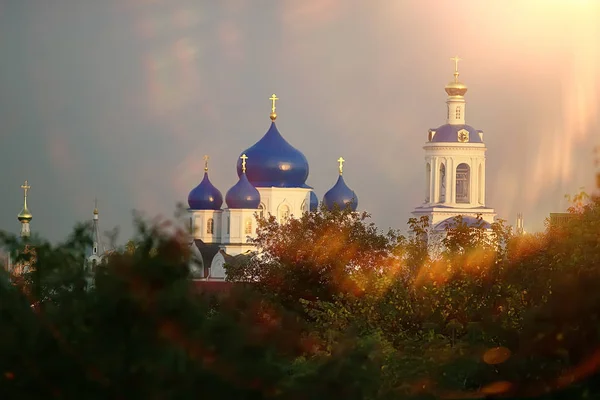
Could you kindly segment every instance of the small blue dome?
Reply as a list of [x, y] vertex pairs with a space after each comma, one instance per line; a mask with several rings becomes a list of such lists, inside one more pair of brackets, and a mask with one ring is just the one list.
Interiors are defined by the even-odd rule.
[[207, 172], [205, 172], [204, 177], [200, 184], [190, 191], [188, 198], [188, 204], [190, 209], [199, 210], [217, 210], [221, 208], [223, 201], [223, 197], [220, 191], [211, 183]]
[[339, 208], [343, 209], [349, 205], [353, 212], [356, 210], [358, 203], [358, 199], [354, 191], [349, 188], [346, 184], [344, 180], [342, 175], [339, 175], [338, 179], [335, 185], [325, 194], [323, 198], [323, 202], [328, 209], [331, 210], [333, 209], [335, 204], [338, 204]]
[[311, 211], [315, 211], [318, 209], [319, 203], [317, 195], [313, 192], [315, 191], [311, 191], [310, 194], [310, 201], [309, 210]]
[[442, 142], [461, 143], [458, 139], [458, 132], [463, 129], [469, 131], [468, 139], [468, 143], [484, 143], [479, 133], [483, 133], [482, 131], [474, 129], [474, 128], [468, 125], [458, 125], [444, 124], [436, 129], [432, 129], [432, 131], [435, 131], [435, 134], [430, 142]]
[[232, 209], [258, 209], [260, 202], [260, 194], [256, 188], [250, 183], [245, 173], [242, 173], [239, 180], [226, 194], [226, 202], [228, 207]]
[[[270, 127], [266, 134], [255, 144], [242, 153], [247, 155], [247, 170], [248, 180], [256, 187], [294, 187], [309, 188], [305, 183], [309, 173], [309, 166], [306, 157], [298, 150], [293, 147], [281, 136], [274, 122], [272, 122]], [[242, 175], [242, 162], [238, 157], [237, 168], [238, 177]]]

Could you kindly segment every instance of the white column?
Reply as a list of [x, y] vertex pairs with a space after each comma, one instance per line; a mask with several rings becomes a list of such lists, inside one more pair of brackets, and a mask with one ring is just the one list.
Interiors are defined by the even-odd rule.
[[429, 189], [428, 187], [429, 193], [429, 204], [433, 204], [435, 203], [434, 192], [433, 188], [434, 188], [435, 177], [434, 173], [435, 169], [435, 159], [431, 158], [429, 161], [430, 166], [430, 170]]
[[476, 168], [476, 164], [475, 159], [471, 156], [469, 166], [469, 181], [470, 179], [469, 188], [469, 204], [472, 206], [476, 205], [477, 201], [477, 189], [476, 191], [477, 186], [476, 181], [477, 183], [477, 177], [478, 169]]
[[454, 158], [449, 158], [448, 163], [449, 167], [450, 167], [447, 173], [450, 173], [450, 188], [449, 186], [451, 198], [450, 199], [450, 203], [455, 205], [456, 201], [456, 171], [455, 162]]
[[438, 202], [439, 204], [439, 182], [440, 178], [439, 169], [439, 160], [437, 157], [434, 159], [433, 166], [433, 176], [434, 178], [432, 182], [432, 187], [434, 196], [432, 202], [437, 204]]
[[449, 168], [450, 166], [450, 161], [447, 157], [445, 160], [445, 183], [444, 181], [445, 187], [445, 203], [450, 203], [451, 201], [451, 197], [450, 184], [451, 180], [450, 176], [451, 172]]

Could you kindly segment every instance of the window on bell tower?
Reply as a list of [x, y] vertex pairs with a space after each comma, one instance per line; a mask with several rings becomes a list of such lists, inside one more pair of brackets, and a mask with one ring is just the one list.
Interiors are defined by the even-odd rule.
[[461, 110], [460, 106], [457, 106], [456, 109], [455, 113], [455, 117], [457, 120], [461, 118]]
[[213, 234], [214, 232], [214, 221], [211, 217], [207, 222], [207, 234]]
[[465, 163], [462, 163], [457, 166], [456, 173], [456, 203], [470, 203], [470, 169], [469, 165]]

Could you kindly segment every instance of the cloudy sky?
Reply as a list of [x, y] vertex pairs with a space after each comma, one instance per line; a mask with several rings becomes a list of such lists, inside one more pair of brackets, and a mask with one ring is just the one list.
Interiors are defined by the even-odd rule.
[[89, 219], [97, 196], [103, 231], [120, 225], [122, 241], [132, 234], [131, 210], [172, 217], [175, 207], [202, 178], [204, 153], [211, 155], [210, 178], [224, 194], [237, 180], [235, 166], [239, 153], [259, 140], [269, 127], [270, 94], [278, 94], [278, 129], [291, 144], [303, 151], [310, 163], [309, 182], [320, 198], [337, 180], [337, 157], [345, 157], [345, 181], [359, 196], [359, 208], [370, 212], [379, 228], [405, 228], [412, 209], [424, 200], [424, 144], [428, 130], [446, 122], [444, 85], [452, 79], [453, 64], [448, 58], [459, 54], [461, 80], [468, 85], [466, 122], [485, 133], [487, 151], [487, 202], [512, 224], [518, 211], [524, 213], [526, 230], [540, 230], [549, 212], [562, 211], [567, 205], [563, 195], [577, 192], [580, 186], [592, 191], [595, 173], [593, 148], [600, 143], [600, 1], [587, 0], [394, 0], [0, 0], [0, 229], [19, 232], [16, 216], [22, 207], [22, 181], [29, 179], [33, 230], [53, 241], [64, 239], [76, 221]]

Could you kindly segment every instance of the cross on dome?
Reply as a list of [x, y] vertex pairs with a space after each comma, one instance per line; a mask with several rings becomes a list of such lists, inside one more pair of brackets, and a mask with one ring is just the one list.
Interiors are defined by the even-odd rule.
[[458, 82], [458, 78], [459, 74], [458, 69], [458, 62], [462, 60], [462, 59], [457, 56], [453, 56], [455, 57], [450, 58], [450, 60], [454, 61], [455, 65], [454, 78], [455, 76], [455, 82]]
[[205, 162], [205, 165], [204, 169], [206, 173], [208, 170], [208, 161], [210, 157], [207, 155], [206, 154], [203, 158]]
[[271, 97], [269, 99], [272, 103], [272, 108], [271, 106], [272, 111], [270, 115], [271, 120], [274, 122], [277, 116], [276, 111], [276, 101], [280, 99], [273, 93]]
[[343, 172], [343, 164], [345, 161], [341, 156], [337, 161], [339, 164], [339, 172], [341, 176]]
[[21, 187], [24, 191], [24, 195], [25, 199], [27, 197], [27, 193], [28, 191], [31, 187], [32, 186], [28, 185], [28, 181], [26, 179], [23, 185], [21, 185]]
[[246, 161], [248, 158], [245, 153], [240, 157], [242, 160], [242, 172], [245, 173], [246, 171]]

